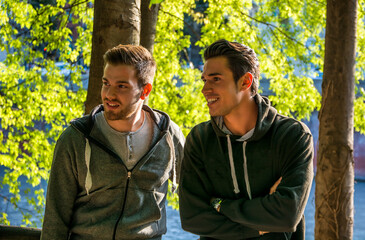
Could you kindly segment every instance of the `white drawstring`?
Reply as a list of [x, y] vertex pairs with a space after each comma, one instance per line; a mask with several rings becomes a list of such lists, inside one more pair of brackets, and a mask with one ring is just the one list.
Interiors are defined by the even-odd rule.
[[173, 166], [172, 165], [173, 175], [172, 192], [172, 193], [176, 193], [175, 192], [177, 188], [176, 173], [176, 163], [175, 150], [173, 142], [172, 137], [168, 131], [167, 136], [167, 142], [170, 148], [170, 153], [172, 158], [172, 162]]
[[[228, 151], [230, 164], [231, 170], [231, 174], [233, 182], [234, 187], [234, 191], [237, 195], [240, 192], [237, 180], [235, 169], [233, 156], [231, 143], [230, 136], [229, 134], [226, 135], [227, 139]], [[250, 199], [252, 199], [251, 190], [248, 175], [247, 160], [245, 152], [247, 142], [245, 140], [243, 143], [243, 160], [244, 176], [246, 187], [249, 198]]]
[[90, 170], [90, 166], [91, 150], [90, 145], [88, 139], [86, 139], [85, 152], [85, 161], [87, 169], [87, 172], [85, 182], [85, 187], [87, 194], [88, 196], [89, 194], [89, 190], [91, 189], [92, 185], [92, 180]]
[[245, 182], [248, 195], [250, 200], [252, 199], [251, 194], [251, 192], [249, 180], [248, 176], [247, 161], [245, 153], [246, 145], [247, 141], [243, 142], [243, 154], [244, 164], [243, 162]]
[[234, 164], [233, 159], [232, 148], [230, 139], [230, 135], [227, 134], [226, 136], [227, 138], [227, 142], [228, 148], [229, 158], [231, 169], [231, 174], [233, 182], [234, 187], [234, 191], [237, 195], [240, 192], [237, 181], [237, 179]]

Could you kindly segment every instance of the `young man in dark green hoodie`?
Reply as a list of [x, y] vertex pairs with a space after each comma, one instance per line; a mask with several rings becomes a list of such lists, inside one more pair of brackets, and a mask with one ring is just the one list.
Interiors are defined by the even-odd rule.
[[104, 56], [104, 71], [101, 94], [103, 104], [99, 105], [87, 116], [73, 120], [58, 140], [56, 145], [47, 192], [46, 206], [41, 239], [46, 240], [56, 239], [87, 240], [147, 239], [160, 240], [162, 235], [166, 233], [166, 213], [165, 204], [169, 177], [176, 184], [178, 179], [177, 175], [183, 154], [184, 137], [179, 127], [171, 120], [167, 114], [142, 104], [151, 91], [156, 65], [149, 51], [140, 46], [120, 45], [107, 51]]
[[313, 177], [313, 145], [312, 136], [307, 126], [297, 120], [280, 115], [275, 108], [271, 106], [268, 99], [258, 94], [259, 64], [255, 52], [248, 47], [239, 43], [219, 40], [208, 47], [204, 53], [205, 63], [202, 78], [204, 85], [202, 92], [207, 101], [211, 119], [194, 127], [186, 139], [179, 191], [180, 201], [180, 214], [183, 229], [198, 235], [203, 239], [305, 239], [304, 211], [309, 195]]

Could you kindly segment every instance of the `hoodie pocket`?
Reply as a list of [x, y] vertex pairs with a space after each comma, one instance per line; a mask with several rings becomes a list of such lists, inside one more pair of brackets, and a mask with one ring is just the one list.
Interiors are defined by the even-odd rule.
[[164, 194], [158, 192], [152, 191], [148, 191], [141, 189], [129, 189], [126, 206], [122, 221], [125, 227], [140, 229], [146, 228], [148, 225], [155, 229], [158, 226], [153, 226], [157, 221], [161, 219], [161, 208], [159, 204], [164, 198]]

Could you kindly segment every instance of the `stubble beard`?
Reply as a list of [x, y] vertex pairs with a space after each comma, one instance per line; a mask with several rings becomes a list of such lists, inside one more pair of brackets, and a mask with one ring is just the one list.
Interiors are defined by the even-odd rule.
[[[112, 121], [122, 120], [126, 120], [130, 118], [136, 113], [138, 108], [138, 104], [136, 103], [132, 104], [134, 105], [130, 105], [125, 107], [118, 111], [111, 111], [106, 109], [108, 108], [104, 108], [105, 116], [107, 120]], [[118, 101], [119, 106], [121, 106], [123, 105], [119, 102]]]
[[137, 110], [137, 107], [129, 106], [128, 107], [117, 112], [111, 111], [106, 110], [105, 113], [105, 117], [106, 115], [107, 120], [113, 121], [120, 120], [126, 120], [130, 118]]

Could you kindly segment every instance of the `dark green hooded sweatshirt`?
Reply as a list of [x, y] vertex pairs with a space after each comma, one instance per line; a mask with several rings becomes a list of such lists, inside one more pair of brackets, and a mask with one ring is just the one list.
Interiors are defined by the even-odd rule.
[[[195, 126], [191, 131], [186, 139], [179, 191], [180, 201], [180, 214], [183, 229], [201, 236], [201, 239], [225, 239], [229, 240], [242, 239], [304, 239], [304, 211], [309, 195], [313, 177], [313, 142], [311, 133], [306, 125], [294, 119], [277, 114], [276, 109], [271, 106], [267, 98], [256, 95], [255, 100], [258, 106], [258, 116], [253, 135], [245, 141], [240, 141], [241, 136], [237, 136], [226, 134], [219, 128], [213, 119]], [[214, 197], [223, 199], [219, 213], [210, 206], [210, 200]], [[282, 176], [282, 180], [274, 194], [269, 194], [271, 187]], [[260, 237], [259, 231], [271, 232]]]
[[85, 240], [142, 239], [160, 239], [166, 231], [166, 211], [165, 207], [168, 184], [168, 179], [178, 180], [178, 171], [183, 155], [184, 136], [178, 126], [170, 120], [166, 114], [143, 105], [143, 109], [149, 113], [161, 131], [159, 139], [131, 170], [127, 169], [122, 160], [104, 143], [102, 134], [94, 127], [94, 115], [104, 109], [100, 105], [92, 111], [90, 115], [72, 121], [70, 125], [58, 139], [55, 150], [47, 192], [46, 206], [41, 239], [45, 240], [58, 239]]

